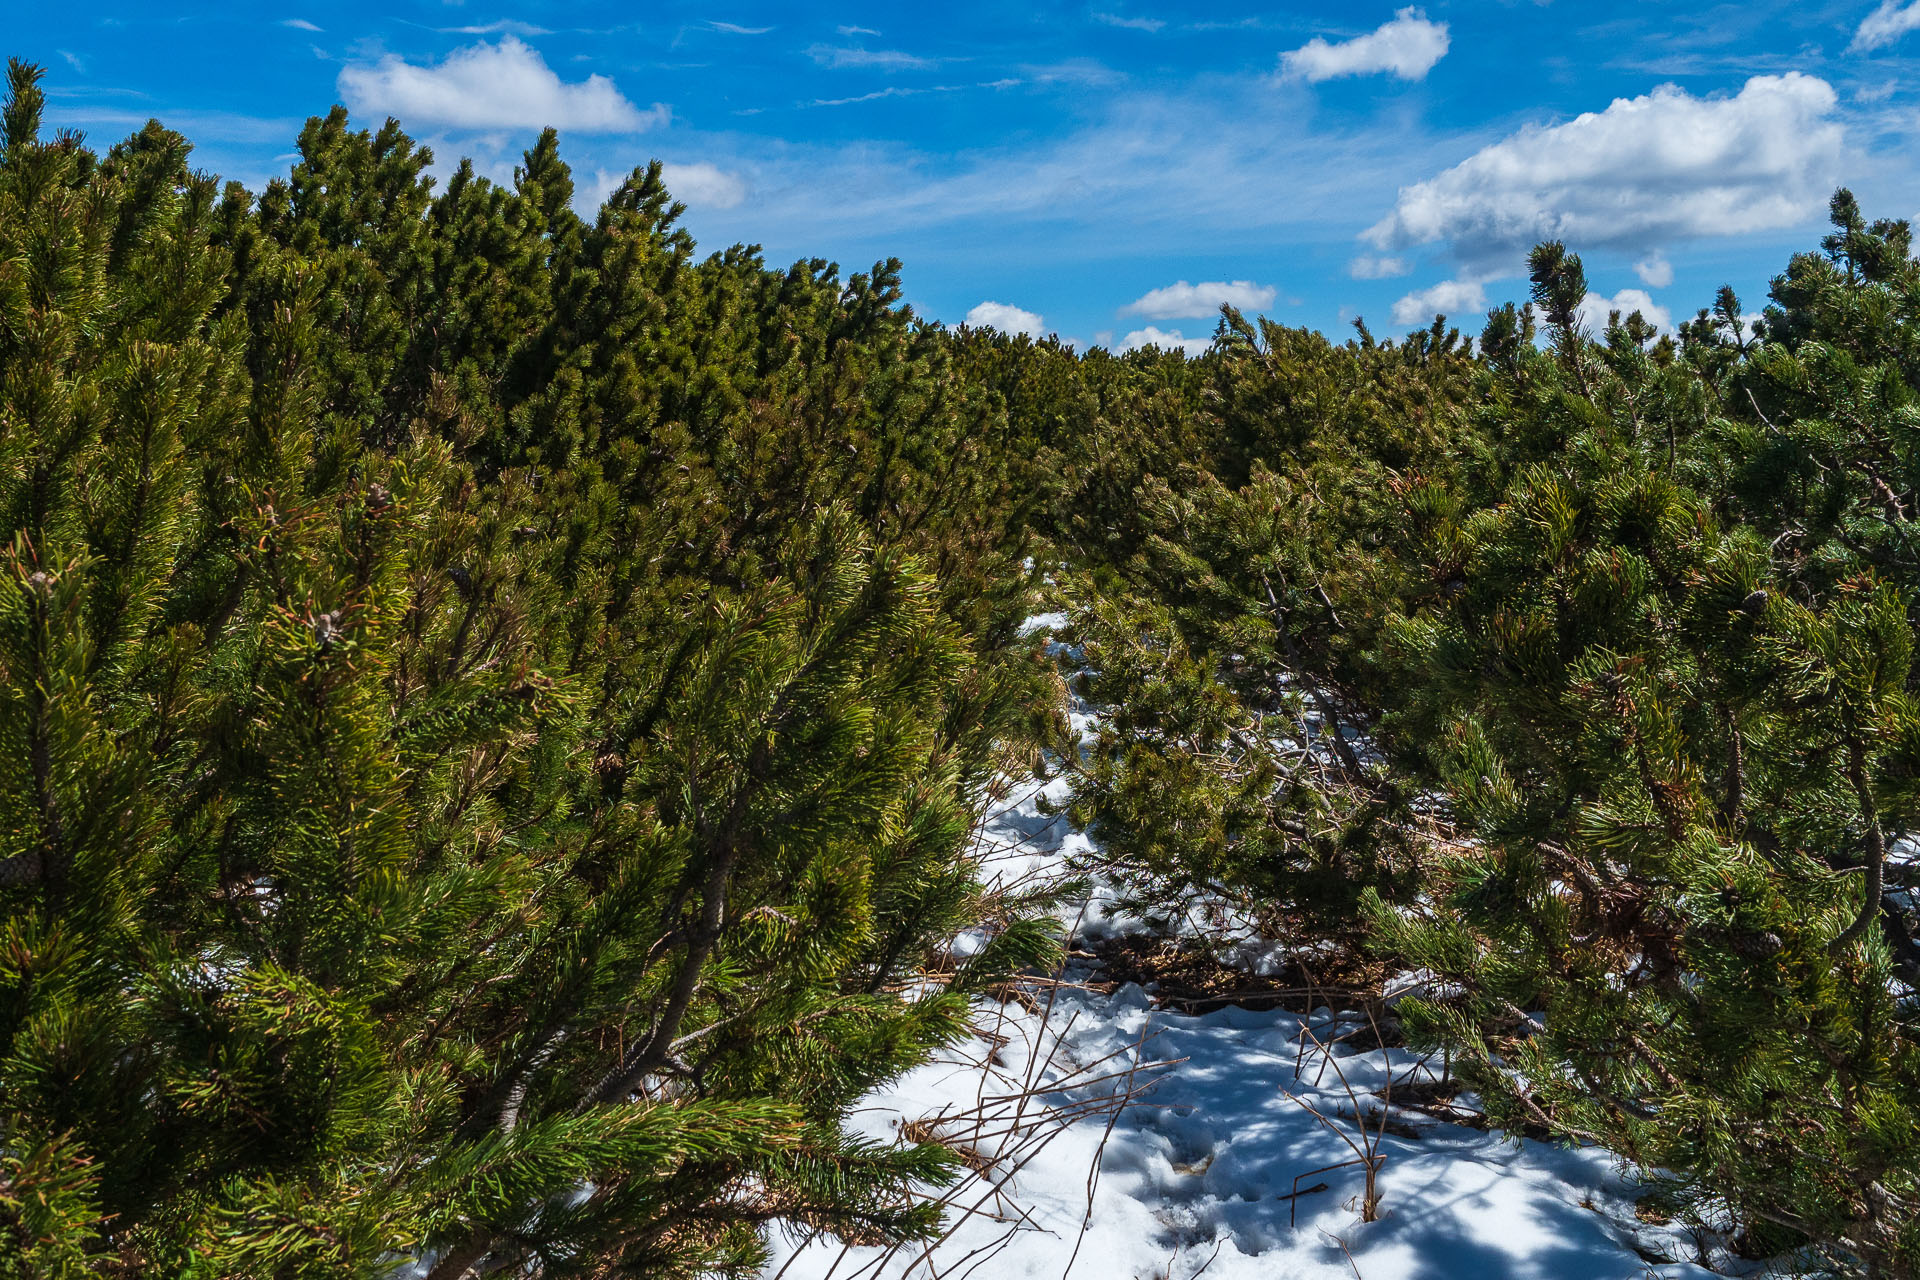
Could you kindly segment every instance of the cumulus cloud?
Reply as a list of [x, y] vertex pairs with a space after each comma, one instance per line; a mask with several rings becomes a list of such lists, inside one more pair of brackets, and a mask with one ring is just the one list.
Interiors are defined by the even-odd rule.
[[1449, 25], [1428, 20], [1420, 9], [1410, 7], [1399, 10], [1393, 19], [1367, 35], [1334, 44], [1317, 36], [1303, 47], [1281, 54], [1282, 74], [1316, 83], [1339, 77], [1389, 73], [1403, 80], [1421, 80], [1450, 49]]
[[1867, 52], [1893, 43], [1920, 27], [1920, 0], [1885, 0], [1858, 26], [1850, 46], [1850, 51], [1860, 53]]
[[972, 308], [966, 315], [966, 324], [975, 328], [993, 328], [1009, 334], [1023, 334], [1036, 339], [1045, 336], [1043, 317], [1036, 313], [995, 301], [985, 301]]
[[597, 74], [575, 83], [563, 82], [535, 50], [510, 34], [494, 45], [483, 43], [454, 51], [438, 64], [417, 66], [389, 53], [374, 64], [353, 64], [341, 69], [336, 87], [357, 113], [395, 116], [407, 124], [482, 129], [555, 127], [586, 133], [636, 132], [666, 122], [669, 110], [660, 104], [642, 112], [620, 94], [611, 79]]
[[1672, 284], [1674, 277], [1673, 264], [1657, 251], [1646, 258], [1636, 263], [1634, 267], [1635, 273], [1643, 283], [1651, 288], [1665, 288]]
[[1163, 331], [1154, 326], [1150, 325], [1142, 329], [1127, 333], [1116, 349], [1120, 355], [1149, 347], [1154, 347], [1169, 351], [1178, 350], [1183, 352], [1189, 357], [1196, 357], [1208, 351], [1212, 345], [1212, 337], [1186, 338], [1181, 330]]
[[682, 164], [668, 162], [663, 164], [663, 178], [668, 189], [675, 198], [691, 206], [718, 209], [732, 209], [743, 203], [748, 193], [747, 183], [740, 177], [706, 162]]
[[1396, 301], [1392, 309], [1392, 320], [1397, 325], [1427, 324], [1438, 315], [1457, 317], [1486, 310], [1488, 305], [1484, 286], [1481, 282], [1458, 280], [1445, 280], [1426, 289], [1413, 292]]
[[1817, 77], [1794, 72], [1753, 78], [1733, 97], [1697, 98], [1670, 84], [1552, 127], [1530, 126], [1425, 182], [1402, 189], [1392, 212], [1363, 235], [1377, 248], [1387, 250], [1447, 240], [1465, 261], [1504, 259], [1542, 239], [1559, 238], [1579, 247], [1638, 247], [1683, 237], [1737, 234], [1792, 226], [1820, 210], [1835, 182], [1843, 138], [1833, 87]]
[[896, 50], [870, 50], [863, 47], [847, 47], [816, 44], [808, 48], [807, 53], [817, 64], [833, 69], [875, 69], [885, 71], [924, 69], [934, 65], [930, 59]]
[[1370, 280], [1396, 278], [1408, 274], [1412, 268], [1404, 258], [1362, 254], [1355, 257], [1349, 265], [1349, 273], [1354, 279]]
[[1611, 312], [1618, 311], [1623, 319], [1637, 311], [1649, 322], [1663, 332], [1673, 332], [1672, 318], [1670, 310], [1657, 304], [1644, 289], [1621, 289], [1610, 299], [1592, 291], [1587, 293], [1578, 310], [1578, 322], [1596, 336], [1605, 330]]
[[1209, 316], [1226, 304], [1241, 310], [1257, 310], [1271, 306], [1277, 294], [1275, 287], [1258, 285], [1246, 280], [1192, 284], [1182, 280], [1175, 284], [1150, 291], [1121, 310], [1122, 315], [1138, 315], [1155, 320]]

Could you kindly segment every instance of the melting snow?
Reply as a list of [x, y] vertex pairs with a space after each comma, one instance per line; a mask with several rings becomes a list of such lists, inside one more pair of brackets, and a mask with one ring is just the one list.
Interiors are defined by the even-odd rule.
[[[1148, 992], [1129, 984], [1107, 994], [1076, 983], [1095, 976], [1084, 967], [1016, 1002], [982, 1001], [972, 1038], [866, 1100], [851, 1125], [871, 1138], [942, 1138], [965, 1156], [969, 1175], [949, 1195], [951, 1233], [938, 1243], [882, 1251], [776, 1229], [770, 1276], [786, 1280], [879, 1280], [883, 1277], [1046, 1277], [1050, 1280], [1348, 1280], [1672, 1280], [1713, 1275], [1694, 1263], [1700, 1248], [1683, 1230], [1635, 1220], [1636, 1187], [1607, 1153], [1502, 1137], [1395, 1106], [1381, 1129], [1381, 1089], [1433, 1078], [1438, 1066], [1403, 1049], [1356, 1051], [1342, 1038], [1366, 1030], [1364, 1015], [1223, 1009], [1197, 1017], [1157, 1008]], [[1057, 778], [1010, 804], [987, 825], [982, 851], [1005, 883], [1056, 876], [1088, 843], [1039, 802], [1065, 800], [1071, 782]], [[1072, 923], [1082, 937], [1140, 930], [1140, 922], [1111, 914], [1099, 887]], [[1255, 973], [1277, 963], [1276, 945], [1249, 938], [1237, 948]], [[1366, 1153], [1378, 1157], [1378, 1218], [1363, 1222]], [[1076, 706], [1073, 722], [1085, 734], [1093, 717]], [[964, 936], [954, 951], [970, 954], [980, 939]], [[1033, 620], [1033, 631], [1063, 622], [1052, 616]], [[1431, 976], [1407, 975], [1408, 990]]]

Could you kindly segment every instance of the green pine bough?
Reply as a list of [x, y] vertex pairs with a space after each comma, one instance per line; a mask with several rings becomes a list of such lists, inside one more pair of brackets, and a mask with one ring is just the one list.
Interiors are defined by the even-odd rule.
[[[744, 251], [695, 262], [655, 166], [638, 171], [587, 224], [548, 134], [507, 189], [459, 171], [437, 195], [422, 175], [430, 157], [394, 128], [353, 132], [340, 112], [308, 124], [293, 173], [255, 197], [192, 171], [185, 141], [155, 124], [101, 154], [40, 128], [38, 72], [12, 65], [0, 162], [0, 1091], [0, 1276], [383, 1276], [423, 1258], [433, 1273], [752, 1275], [774, 1219], [862, 1241], [914, 1240], [939, 1225], [925, 1192], [955, 1171], [944, 1147], [858, 1141], [840, 1123], [855, 1099], [964, 1033], [972, 987], [1050, 959], [1058, 945], [1038, 907], [988, 895], [967, 851], [992, 780], [1056, 736], [1056, 678], [1016, 628], [1030, 608], [1029, 534], [990, 449], [1007, 431], [1003, 408], [956, 383], [942, 339], [900, 307], [894, 265], [843, 281], [823, 262], [775, 272]], [[1000, 916], [994, 944], [956, 969], [944, 950], [956, 929]]]

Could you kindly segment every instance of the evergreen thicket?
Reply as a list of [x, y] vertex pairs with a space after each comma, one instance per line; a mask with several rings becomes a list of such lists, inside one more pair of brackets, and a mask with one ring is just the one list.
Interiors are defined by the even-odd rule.
[[[839, 1119], [858, 1096], [960, 1032], [971, 987], [1047, 958], [1057, 944], [1030, 904], [990, 898], [967, 855], [970, 826], [997, 776], [1054, 736], [1056, 676], [1016, 635], [1033, 583], [1005, 412], [957, 375], [946, 342], [900, 307], [894, 264], [845, 280], [818, 261], [775, 272], [743, 249], [696, 262], [655, 166], [635, 173], [587, 224], [548, 133], [506, 190], [461, 170], [435, 195], [420, 150], [394, 127], [355, 133], [341, 111], [308, 124], [292, 176], [255, 197], [192, 172], [185, 140], [155, 125], [101, 154], [40, 130], [37, 73], [13, 65], [0, 156], [0, 501], [11, 531], [0, 578], [0, 1238], [0, 1275], [375, 1276], [428, 1249], [437, 1279], [482, 1266], [563, 1275], [751, 1273], [771, 1218], [876, 1240], [924, 1233], [935, 1211], [905, 1192], [952, 1169], [940, 1146], [879, 1147], [843, 1136]], [[943, 956], [956, 928], [999, 916], [995, 944], [956, 970]]]
[[[1059, 673], [1021, 621], [1065, 596], [1103, 726], [1079, 762], [1074, 817], [1097, 832], [1105, 869], [1148, 914], [1229, 899], [1282, 937], [1425, 973], [1397, 1020], [1415, 1043], [1444, 1047], [1504, 1128], [1605, 1144], [1655, 1177], [1654, 1210], [1731, 1226], [1748, 1251], [1902, 1275], [1920, 1265], [1919, 867], [1920, 623], [1920, 276], [1906, 223], [1867, 220], [1842, 191], [1824, 244], [1790, 262], [1758, 323], [1729, 291], [1671, 336], [1632, 315], [1583, 331], [1581, 261], [1560, 244], [1532, 255], [1533, 306], [1493, 311], [1475, 343], [1448, 326], [1345, 343], [1224, 312], [1213, 352], [1111, 354], [926, 324], [901, 303], [897, 262], [845, 278], [821, 260], [776, 270], [745, 246], [698, 259], [656, 164], [634, 172], [587, 221], [549, 130], [505, 186], [459, 166], [441, 187], [398, 123], [357, 131], [339, 108], [305, 126], [291, 174], [254, 194], [193, 170], [186, 140], [155, 123], [102, 153], [42, 128], [38, 70], [14, 62], [0, 131], [0, 1174], [0, 1276], [381, 1277], [423, 1258], [434, 1280], [474, 1275], [753, 1275], [774, 1219], [864, 1242], [927, 1236], [953, 1152], [851, 1139], [840, 1123], [860, 1096], [962, 1034], [975, 992], [1058, 955], [1047, 902], [987, 888], [970, 837], [1005, 779], [1066, 748]], [[991, 945], [957, 962], [949, 940], [983, 922]]]
[[1632, 314], [1591, 335], [1577, 321], [1587, 287], [1579, 258], [1553, 243], [1532, 253], [1533, 306], [1494, 311], [1473, 353], [1442, 323], [1397, 344], [1362, 336], [1345, 348], [1229, 314], [1214, 354], [1200, 443], [1168, 481], [1148, 478], [1136, 490], [1145, 527], [1088, 558], [1081, 613], [1090, 692], [1112, 708], [1076, 802], [1140, 904], [1166, 913], [1220, 895], [1264, 915], [1273, 934], [1364, 949], [1427, 980], [1396, 1012], [1414, 1043], [1444, 1049], [1505, 1129], [1602, 1143], [1653, 1178], [1647, 1209], [1730, 1228], [1743, 1251], [1895, 1275], [1920, 1266], [1920, 1056], [1913, 836], [1920, 823], [1920, 716], [1914, 669], [1920, 429], [1920, 276], [1904, 222], [1867, 223], [1843, 190], [1822, 252], [1795, 257], [1757, 322], [1729, 291], [1670, 337]]

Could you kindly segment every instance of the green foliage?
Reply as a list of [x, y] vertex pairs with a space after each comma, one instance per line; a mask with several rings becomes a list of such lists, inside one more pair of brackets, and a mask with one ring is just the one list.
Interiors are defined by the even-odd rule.
[[[0, 596], [0, 1270], [12, 1275], [385, 1276], [405, 1255], [432, 1255], [434, 1277], [509, 1266], [546, 1275], [752, 1273], [774, 1217], [861, 1239], [910, 1239], [936, 1230], [936, 1211], [908, 1188], [952, 1176], [944, 1148], [872, 1146], [840, 1130], [853, 1101], [964, 1032], [968, 990], [1055, 954], [1036, 902], [996, 901], [978, 882], [968, 837], [998, 773], [1057, 739], [1057, 678], [1019, 630], [1037, 580], [1005, 404], [957, 372], [955, 343], [898, 305], [897, 263], [844, 280], [825, 262], [774, 272], [744, 248], [696, 262], [656, 165], [634, 172], [590, 224], [571, 212], [572, 183], [549, 132], [505, 189], [460, 168], [436, 194], [421, 150], [394, 125], [360, 133], [339, 110], [303, 129], [295, 169], [256, 198], [190, 170], [186, 141], [154, 124], [102, 155], [39, 130], [38, 71], [13, 64], [0, 163]], [[1000, 940], [955, 974], [944, 952], [953, 932], [998, 911]]]
[[[1552, 243], [1531, 255], [1534, 308], [1491, 313], [1474, 359], [1440, 326], [1395, 345], [1239, 327], [1210, 361], [1216, 384], [1163, 478], [1143, 474], [1127, 502], [1138, 532], [1088, 558], [1077, 625], [1088, 655], [1087, 693], [1109, 709], [1077, 803], [1141, 906], [1173, 912], [1207, 895], [1261, 913], [1278, 936], [1370, 946], [1384, 960], [1435, 975], [1434, 993], [1400, 1009], [1416, 1042], [1448, 1045], [1503, 1126], [1603, 1143], [1660, 1180], [1668, 1203], [1712, 1222], [1729, 1213], [1750, 1250], [1804, 1248], [1902, 1275], [1920, 1259], [1920, 1067], [1914, 1025], [1920, 968], [1906, 849], [1916, 828], [1914, 631], [1920, 572], [1912, 541], [1915, 299], [1920, 279], [1904, 223], [1867, 223], [1843, 191], [1822, 253], [1795, 258], [1758, 330], [1728, 289], [1674, 340], [1617, 313], [1597, 335], [1579, 323], [1586, 281], [1579, 257]], [[1534, 347], [1536, 311], [1552, 348]]]
[[[1224, 311], [1209, 354], [1093, 352], [923, 323], [901, 304], [900, 265], [769, 267], [747, 246], [697, 259], [657, 163], [634, 171], [587, 220], [550, 131], [503, 186], [460, 164], [442, 189], [399, 124], [357, 131], [341, 109], [306, 123], [292, 171], [256, 195], [193, 171], [187, 141], [154, 123], [103, 153], [41, 130], [39, 72], [13, 63], [0, 128], [0, 1061], [0, 1275], [381, 1276], [417, 1257], [432, 1275], [752, 1275], [772, 1219], [875, 1243], [931, 1236], [937, 1211], [911, 1189], [954, 1175], [950, 1151], [853, 1140], [840, 1122], [861, 1095], [963, 1033], [973, 993], [1058, 955], [1046, 897], [987, 889], [970, 854], [973, 827], [1004, 781], [1065, 747], [1058, 673], [1020, 624], [1049, 590], [1073, 603], [1085, 695], [1108, 708], [1073, 803], [1135, 907], [1156, 915], [1226, 898], [1283, 934], [1432, 972], [1429, 994], [1401, 1007], [1414, 1038], [1451, 1047], [1501, 1125], [1602, 1143], [1648, 1170], [1673, 1208], [1736, 1221], [1753, 1251], [1807, 1250], [1897, 1275], [1920, 1261], [1920, 968], [1908, 847], [1920, 826], [1919, 548], [1920, 280], [1909, 228], [1835, 194], [1831, 236], [1787, 265], [1758, 324], [1729, 290], [1667, 337], [1637, 314], [1583, 327], [1584, 267], [1557, 242], [1530, 256], [1533, 305], [1489, 314], [1476, 349], [1443, 319], [1398, 341], [1330, 339]], [[989, 942], [957, 967], [947, 941], [979, 925]]]

